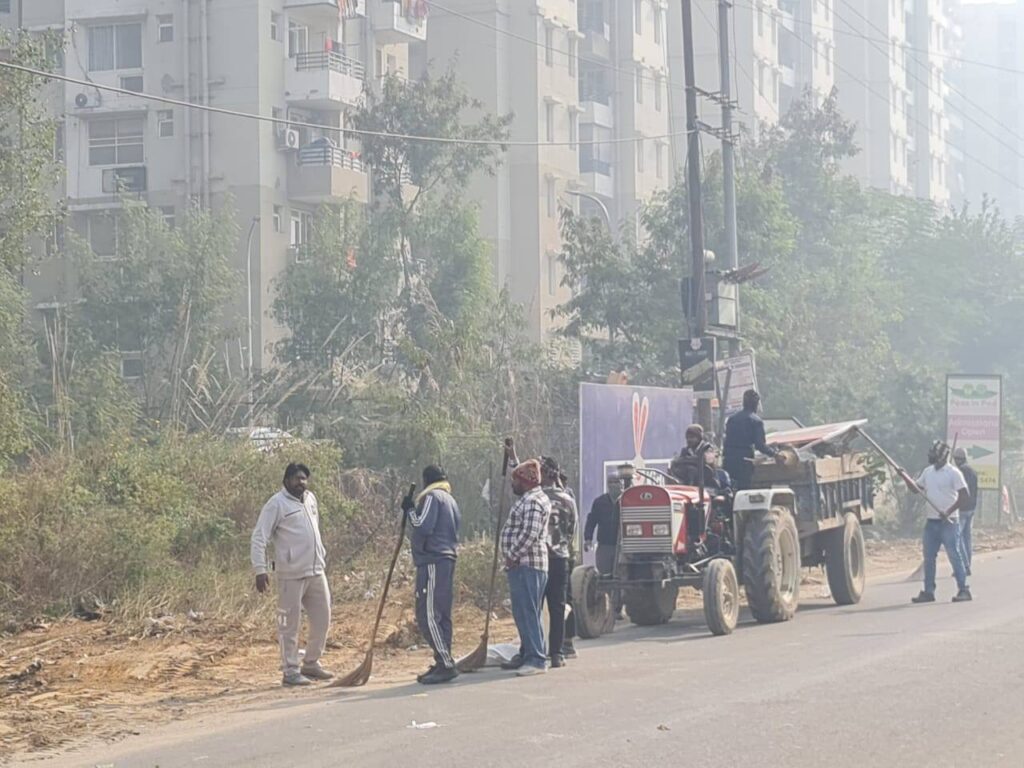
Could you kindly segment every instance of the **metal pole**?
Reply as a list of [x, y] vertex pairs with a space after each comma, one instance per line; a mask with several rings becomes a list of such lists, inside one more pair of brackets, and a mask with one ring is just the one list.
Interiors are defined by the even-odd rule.
[[[702, 212], [700, 163], [701, 163], [693, 46], [692, 1], [682, 0], [682, 23], [688, 147], [687, 160], [687, 187], [689, 206], [689, 229], [692, 257], [692, 262], [689, 266], [691, 277], [691, 314], [686, 319], [690, 338], [702, 338], [706, 332], [707, 318], [705, 283], [705, 259]], [[708, 431], [712, 430], [711, 417], [711, 401], [705, 397], [697, 400], [698, 408], [698, 422]], [[687, 268], [684, 258], [684, 273]]]
[[252, 246], [256, 225], [260, 221], [260, 217], [253, 217], [248, 233], [246, 249], [247, 325], [248, 340], [247, 353], [247, 374], [251, 383], [253, 375], [253, 317], [252, 294]]
[[612, 223], [609, 211], [606, 204], [601, 199], [595, 195], [590, 193], [576, 190], [566, 190], [566, 194], [583, 198], [589, 200], [597, 205], [601, 211], [605, 222], [611, 236], [617, 242], [617, 233]]
[[718, 13], [720, 84], [720, 93], [722, 100], [722, 127], [723, 133], [722, 144], [725, 221], [725, 231], [730, 267], [738, 268], [738, 249], [735, 188], [735, 169], [734, 146], [732, 136], [732, 115], [729, 55], [729, 13], [732, 3], [728, 0], [719, 0]]

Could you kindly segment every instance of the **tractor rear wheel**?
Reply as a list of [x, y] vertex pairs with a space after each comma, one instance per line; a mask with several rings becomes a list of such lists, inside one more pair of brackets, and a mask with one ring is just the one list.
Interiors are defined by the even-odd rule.
[[731, 633], [737, 624], [740, 598], [738, 582], [735, 569], [731, 561], [725, 558], [718, 558], [710, 562], [704, 572], [702, 588], [705, 620], [713, 635], [726, 635]]
[[614, 626], [610, 596], [599, 588], [599, 573], [595, 567], [582, 565], [575, 568], [571, 575], [572, 609], [575, 613], [577, 634], [584, 639], [595, 638], [608, 631], [609, 624]]
[[669, 585], [653, 584], [629, 590], [625, 596], [625, 607], [631, 621], [635, 624], [641, 626], [650, 626], [663, 624], [669, 621], [675, 610], [678, 593], [678, 585]]
[[866, 578], [866, 567], [865, 543], [859, 519], [853, 512], [847, 512], [844, 516], [844, 525], [828, 532], [825, 552], [826, 570], [829, 586], [835, 603], [839, 605], [851, 605], [859, 602], [864, 590]]
[[800, 561], [800, 546], [798, 533], [793, 515], [784, 507], [774, 507], [769, 511], [752, 514], [747, 521], [743, 544], [743, 580], [749, 606], [754, 617], [760, 623], [791, 620], [799, 603]]

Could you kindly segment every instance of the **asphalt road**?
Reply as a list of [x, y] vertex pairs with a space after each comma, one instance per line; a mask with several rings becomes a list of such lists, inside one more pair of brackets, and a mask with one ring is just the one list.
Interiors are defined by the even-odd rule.
[[[939, 580], [939, 603], [917, 606], [908, 603], [919, 587], [898, 577], [870, 583], [861, 605], [840, 608], [822, 600], [807, 600], [793, 622], [760, 626], [744, 616], [733, 636], [710, 637], [698, 615], [677, 615], [669, 625], [652, 629], [621, 626], [610, 638], [580, 643], [580, 659], [543, 677], [518, 679], [496, 670], [464, 676], [455, 686], [429, 690], [413, 684], [387, 689], [301, 691], [269, 706], [174, 724], [114, 745], [89, 748], [32, 766], [75, 766], [124, 768], [346, 766], [364, 767], [556, 765], [560, 768], [575, 766], [807, 766], [835, 768], [874, 766], [1024, 766], [1024, 550], [987, 555], [975, 562], [974, 603], [951, 605], [954, 585], [949, 577]], [[438, 727], [422, 730], [408, 727], [413, 723], [435, 722]]]

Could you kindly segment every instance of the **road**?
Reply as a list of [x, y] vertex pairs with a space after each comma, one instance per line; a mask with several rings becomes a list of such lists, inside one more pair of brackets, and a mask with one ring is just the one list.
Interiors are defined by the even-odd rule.
[[[413, 684], [387, 689], [301, 691], [267, 706], [168, 725], [119, 744], [89, 747], [34, 766], [141, 768], [215, 767], [426, 766], [462, 767], [555, 764], [559, 766], [648, 766], [693, 763], [704, 766], [858, 766], [1021, 766], [1024, 762], [1024, 549], [982, 556], [975, 564], [974, 603], [951, 605], [954, 583], [940, 578], [938, 603], [918, 606], [908, 603], [919, 587], [900, 576], [871, 582], [861, 604], [847, 608], [811, 598], [790, 623], [759, 626], [745, 616], [733, 636], [711, 638], [697, 615], [678, 615], [667, 625], [656, 628], [621, 627], [610, 637], [582, 643], [580, 659], [543, 677], [520, 679], [496, 670], [463, 676], [455, 686], [429, 690]], [[438, 724], [430, 729], [410, 729], [411, 722]]]

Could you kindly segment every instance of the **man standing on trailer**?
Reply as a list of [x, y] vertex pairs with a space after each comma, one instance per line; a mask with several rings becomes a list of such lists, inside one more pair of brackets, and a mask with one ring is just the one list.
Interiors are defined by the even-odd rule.
[[761, 396], [753, 389], [745, 391], [743, 398], [743, 410], [729, 417], [726, 423], [723, 456], [724, 469], [731, 479], [733, 489], [738, 491], [749, 488], [753, 477], [755, 451], [775, 458], [778, 454], [778, 449], [766, 443], [764, 423], [758, 413]]

